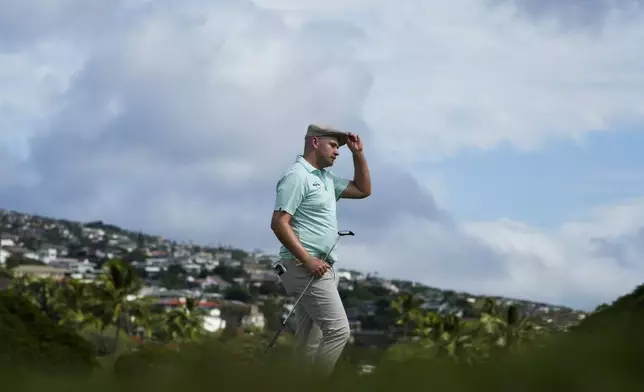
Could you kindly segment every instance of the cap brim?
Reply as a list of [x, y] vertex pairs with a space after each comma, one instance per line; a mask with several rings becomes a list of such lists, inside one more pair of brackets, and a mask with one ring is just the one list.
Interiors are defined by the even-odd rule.
[[339, 146], [343, 146], [347, 144], [348, 140], [348, 135], [344, 133], [340, 133], [336, 134], [328, 135], [330, 136], [334, 136], [338, 138], [338, 140]]

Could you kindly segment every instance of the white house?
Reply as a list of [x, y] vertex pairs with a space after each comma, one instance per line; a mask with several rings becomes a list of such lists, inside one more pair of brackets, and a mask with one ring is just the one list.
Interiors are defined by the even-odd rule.
[[242, 262], [238, 260], [231, 260], [229, 264], [229, 266], [237, 268], [242, 266]]
[[145, 268], [146, 273], [151, 274], [157, 274], [161, 272], [161, 267], [153, 265], [146, 265]]
[[47, 264], [56, 267], [66, 268], [71, 269], [77, 267], [75, 266], [81, 263], [78, 259], [74, 258], [57, 258], [53, 260], [50, 260]]
[[58, 250], [55, 248], [51, 247], [47, 247], [42, 249], [38, 252], [40, 259], [43, 263], [48, 264], [58, 258]]
[[22, 256], [22, 257], [34, 260], [40, 260], [40, 258], [37, 252], [32, 251], [32, 250], [20, 247], [10, 247], [4, 250], [8, 251], [10, 254], [15, 255]]
[[203, 325], [205, 330], [209, 332], [214, 332], [225, 328], [227, 322], [221, 318], [221, 312], [219, 308], [214, 308], [207, 311], [207, 316], [204, 316], [204, 321]]
[[5, 264], [7, 259], [11, 256], [11, 253], [4, 249], [1, 249], [0, 247], [0, 265], [4, 265]]
[[196, 253], [193, 257], [193, 261], [198, 264], [206, 264], [210, 262], [214, 259], [212, 254], [204, 252], [198, 252], [200, 253]]
[[245, 316], [242, 320], [242, 325], [246, 327], [255, 327], [263, 330], [265, 327], [265, 318], [263, 313], [259, 311], [258, 305], [251, 305], [251, 310], [249, 314]]
[[397, 293], [396, 294], [400, 292], [400, 289], [395, 285], [389, 281], [384, 281], [381, 283], [382, 287], [383, 287], [393, 293]]
[[25, 252], [23, 256], [26, 258], [27, 258], [38, 261], [40, 260], [38, 253], [30, 250], [29, 250]]
[[87, 260], [84, 261], [76, 264], [72, 266], [72, 268], [75, 273], [78, 273], [82, 275], [95, 275], [98, 273], [96, 264]]
[[209, 270], [207, 271], [212, 271], [219, 266], [219, 261], [213, 260], [205, 263], [204, 264], [204, 269]]
[[214, 255], [215, 259], [219, 261], [228, 261], [232, 259], [232, 253], [231, 251], [219, 250]]
[[8, 238], [1, 238], [0, 241], [0, 246], [4, 246], [11, 247], [16, 246], [16, 244], [12, 239]]
[[96, 240], [100, 240], [104, 238], [105, 234], [106, 234], [104, 230], [88, 227], [83, 227], [82, 231], [89, 239]]
[[345, 279], [351, 281], [352, 279], [352, 275], [350, 271], [344, 270], [341, 270], [337, 271], [337, 274], [340, 279]]
[[183, 264], [182, 266], [187, 273], [192, 274], [199, 274], [201, 271], [201, 267], [199, 264], [191, 263], [186, 263], [188, 264]]

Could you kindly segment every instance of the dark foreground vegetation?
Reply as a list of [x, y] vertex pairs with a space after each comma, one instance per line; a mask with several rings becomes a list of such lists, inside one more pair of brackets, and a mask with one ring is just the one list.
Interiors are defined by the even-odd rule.
[[[90, 290], [70, 281], [68, 288], [48, 291], [45, 283], [23, 282], [0, 294], [0, 378], [3, 391], [128, 391], [143, 390], [162, 391], [267, 390], [298, 391], [389, 391], [398, 390], [479, 391], [644, 391], [644, 333], [644, 285], [610, 305], [600, 307], [578, 325], [566, 331], [548, 330], [522, 315], [513, 307], [501, 307], [490, 299], [479, 303], [480, 317], [469, 320], [422, 310], [415, 306], [413, 294], [401, 294], [392, 305], [399, 313], [399, 323], [408, 332], [400, 342], [383, 351], [376, 352], [351, 346], [346, 351], [332, 379], [321, 382], [289, 362], [290, 337], [286, 335], [268, 356], [262, 353], [271, 331], [249, 335], [223, 333], [207, 334], [199, 330], [195, 311], [171, 314], [159, 324], [161, 338], [134, 344], [128, 339], [119, 345], [123, 316], [129, 312], [142, 313], [123, 299], [132, 283], [126, 271], [119, 272], [116, 262], [112, 270], [91, 294], [101, 300], [80, 302], [81, 297], [64, 294]], [[112, 327], [113, 341], [106, 343], [86, 331], [94, 327], [100, 335]], [[361, 375], [357, 367], [364, 359], [376, 366], [373, 372]]]

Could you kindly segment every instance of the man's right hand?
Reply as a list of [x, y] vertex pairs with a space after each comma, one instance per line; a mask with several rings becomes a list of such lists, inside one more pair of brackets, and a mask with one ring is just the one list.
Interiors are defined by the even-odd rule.
[[331, 267], [327, 263], [320, 259], [311, 257], [304, 261], [303, 260], [303, 265], [307, 268], [312, 275], [320, 279], [327, 271]]

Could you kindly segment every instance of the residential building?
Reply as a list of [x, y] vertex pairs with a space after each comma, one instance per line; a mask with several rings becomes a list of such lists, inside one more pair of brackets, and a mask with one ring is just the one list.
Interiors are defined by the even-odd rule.
[[30, 276], [40, 278], [50, 278], [54, 279], [59, 280], [63, 279], [70, 274], [70, 270], [64, 268], [60, 268], [44, 265], [19, 265], [11, 270], [12, 274], [16, 277], [26, 276]]
[[4, 265], [5, 264], [7, 259], [11, 256], [11, 254], [8, 250], [1, 248], [0, 249], [0, 265]]
[[0, 246], [3, 247], [12, 247], [16, 246], [16, 244], [13, 239], [9, 238], [3, 238], [0, 238]]
[[265, 319], [264, 314], [260, 311], [258, 306], [254, 304], [250, 306], [250, 310], [249, 314], [244, 316], [242, 320], [242, 327], [253, 327], [262, 330], [265, 328]]

